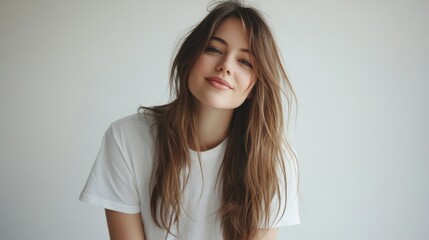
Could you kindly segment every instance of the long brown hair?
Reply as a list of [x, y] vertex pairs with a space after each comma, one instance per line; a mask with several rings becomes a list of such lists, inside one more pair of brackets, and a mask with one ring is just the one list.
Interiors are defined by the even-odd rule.
[[292, 103], [297, 101], [294, 92], [285, 72], [279, 52], [270, 29], [261, 15], [256, 9], [245, 6], [238, 1], [224, 1], [218, 3], [202, 21], [188, 33], [181, 45], [172, 63], [170, 75], [170, 86], [175, 99], [168, 104], [150, 108], [144, 107], [140, 108], [154, 116], [157, 131], [155, 156], [156, 162], [152, 173], [151, 214], [156, 224], [171, 233], [170, 228], [172, 224], [179, 224], [179, 217], [182, 212], [181, 193], [186, 185], [187, 177], [183, 180], [182, 170], [190, 166], [189, 146], [193, 146], [198, 152], [200, 148], [197, 137], [196, 111], [193, 98], [188, 88], [187, 82], [189, 74], [198, 57], [205, 49], [211, 37], [224, 19], [231, 17], [240, 19], [248, 36], [250, 52], [254, 59], [256, 80], [250, 96], [242, 105], [235, 109], [230, 125], [227, 147], [218, 177], [222, 187], [221, 206], [218, 211], [224, 239], [231, 240], [241, 239], [245, 240], [253, 238], [260, 228], [269, 228], [271, 219], [285, 213], [279, 206], [276, 216], [271, 216], [271, 202], [276, 197], [280, 200], [280, 192], [286, 191], [280, 182], [286, 182], [286, 154], [296, 163], [296, 157], [287, 140], [284, 131], [282, 92], [286, 99], [289, 120], [291, 115]]

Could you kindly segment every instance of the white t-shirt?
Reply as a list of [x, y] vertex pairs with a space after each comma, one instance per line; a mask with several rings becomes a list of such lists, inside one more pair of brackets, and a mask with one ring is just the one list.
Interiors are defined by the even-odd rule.
[[[182, 196], [183, 208], [180, 218], [179, 230], [173, 223], [171, 231], [178, 237], [170, 235], [166, 238], [167, 232], [156, 225], [151, 216], [150, 201], [150, 189], [149, 185], [154, 162], [154, 149], [155, 145], [154, 138], [156, 130], [152, 123], [151, 117], [143, 113], [137, 113], [116, 121], [110, 125], [105, 134], [98, 154], [88, 179], [79, 199], [84, 202], [115, 211], [132, 214], [141, 212], [141, 215], [145, 230], [146, 239], [150, 240], [167, 239], [174, 239], [215, 240], [222, 239], [222, 234], [219, 217], [216, 213], [221, 203], [220, 184], [215, 184], [227, 143], [227, 139], [214, 148], [201, 153], [202, 172], [199, 165], [197, 152], [190, 150], [192, 160], [188, 182]], [[298, 201], [296, 195], [296, 181], [292, 171], [287, 168], [288, 194], [286, 211], [282, 217], [282, 210], [276, 219], [271, 220], [271, 227], [279, 227], [289, 225], [299, 224]], [[272, 206], [272, 216], [276, 216], [278, 203], [274, 198]], [[282, 206], [284, 206], [284, 193], [282, 193], [283, 199]]]

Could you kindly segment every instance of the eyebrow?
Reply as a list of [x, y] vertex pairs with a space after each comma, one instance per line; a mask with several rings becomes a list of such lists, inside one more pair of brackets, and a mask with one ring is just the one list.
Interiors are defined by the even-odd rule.
[[[221, 43], [227, 46], [228, 46], [228, 44], [225, 40], [221, 38], [216, 36], [213, 36], [209, 39], [212, 40], [213, 40]], [[241, 48], [240, 51], [248, 53], [250, 53], [249, 49]]]

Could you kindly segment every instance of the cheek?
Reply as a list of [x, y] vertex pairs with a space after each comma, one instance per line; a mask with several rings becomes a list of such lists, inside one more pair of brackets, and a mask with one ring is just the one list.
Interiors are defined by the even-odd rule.
[[203, 61], [201, 57], [201, 55], [194, 64], [194, 65], [191, 69], [190, 74], [189, 72], [188, 82], [197, 77], [200, 75], [201, 75], [201, 70], [203, 65]]
[[210, 67], [210, 58], [209, 58], [203, 54], [199, 56], [193, 67], [193, 71], [198, 71], [204, 69], [206, 69], [209, 65]]
[[244, 71], [240, 73], [239, 78], [240, 84], [243, 91], [250, 92], [253, 87], [254, 83], [255, 83], [254, 76], [251, 72], [245, 71]]
[[207, 71], [205, 70], [207, 65], [207, 59], [202, 55], [197, 58], [197, 59], [189, 74], [187, 82], [188, 87], [191, 91], [197, 88], [201, 84], [201, 80], [204, 76]]

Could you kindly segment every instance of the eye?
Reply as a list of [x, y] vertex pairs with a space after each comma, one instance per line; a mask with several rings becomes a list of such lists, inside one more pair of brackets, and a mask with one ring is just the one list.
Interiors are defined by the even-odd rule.
[[208, 52], [214, 53], [217, 54], [221, 54], [222, 52], [217, 48], [212, 46], [208, 46], [205, 51]]
[[251, 68], [252, 70], [253, 66], [248, 60], [244, 59], [240, 59], [239, 62], [247, 67]]

